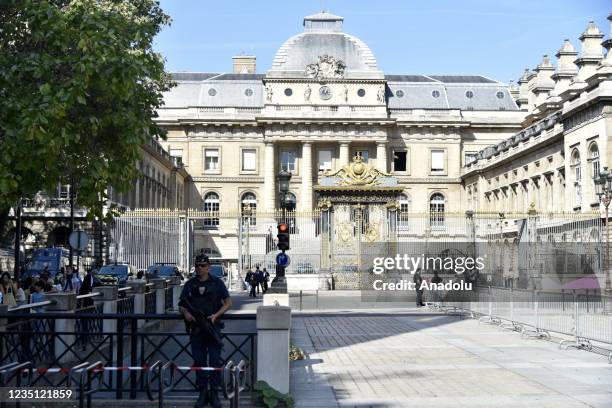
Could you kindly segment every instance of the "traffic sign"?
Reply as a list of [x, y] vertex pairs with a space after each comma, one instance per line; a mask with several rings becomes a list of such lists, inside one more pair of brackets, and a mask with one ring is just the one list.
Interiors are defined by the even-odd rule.
[[279, 253], [278, 253], [276, 257], [276, 261], [277, 265], [279, 265], [285, 267], [289, 266], [291, 261], [289, 255], [283, 252]]
[[73, 231], [69, 237], [69, 242], [72, 248], [77, 250], [81, 250], [86, 249], [89, 241], [89, 238], [86, 232], [82, 231]]

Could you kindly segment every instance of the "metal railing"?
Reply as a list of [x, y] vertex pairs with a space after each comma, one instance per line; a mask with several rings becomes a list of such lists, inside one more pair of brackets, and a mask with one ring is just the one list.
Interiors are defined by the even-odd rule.
[[589, 350], [598, 349], [603, 350], [612, 365], [612, 350], [607, 349], [612, 345], [612, 296], [597, 294], [582, 294], [563, 292], [550, 292], [488, 287], [469, 293], [464, 301], [440, 302], [439, 307], [446, 311], [462, 310], [470, 313], [482, 322], [492, 323], [521, 332], [523, 336], [549, 338], [551, 332], [571, 336], [572, 340], [562, 340], [559, 347], [571, 347]]
[[[145, 314], [133, 315], [111, 314], [95, 314], [78, 312], [74, 313], [15, 314], [11, 313], [0, 314], [0, 319], [13, 319], [17, 322], [5, 326], [5, 331], [0, 333], [0, 366], [17, 361], [31, 361], [33, 366], [51, 368], [77, 364], [84, 361], [99, 361], [106, 367], [120, 366], [149, 367], [158, 360], [175, 362], [182, 365], [191, 365], [192, 361], [190, 336], [184, 331], [183, 318], [178, 314]], [[245, 385], [248, 389], [253, 386], [256, 377], [255, 368], [257, 332], [254, 328], [255, 314], [225, 314], [222, 321], [250, 321], [248, 329], [222, 332], [224, 345], [221, 357], [223, 366], [229, 361], [243, 359], [247, 365]], [[113, 393], [116, 400], [128, 396], [132, 399], [147, 392], [144, 372], [132, 371], [127, 374], [121, 371], [105, 371], [100, 381], [99, 389]], [[69, 381], [63, 371], [34, 371], [30, 386], [64, 387]], [[177, 372], [171, 393], [177, 395], [196, 392], [195, 372], [190, 370]], [[94, 348], [90, 342], [84, 349], [80, 339], [89, 334], [86, 330], [87, 325], [76, 325], [78, 320], [108, 321], [116, 324], [101, 324], [104, 329], [99, 333]], [[138, 328], [138, 320], [155, 319], [167, 322], [160, 327], [171, 327], [170, 331], [164, 329], [150, 332]], [[79, 328], [74, 331], [59, 331], [57, 321], [68, 321], [67, 327]], [[106, 327], [116, 327], [115, 331]]]

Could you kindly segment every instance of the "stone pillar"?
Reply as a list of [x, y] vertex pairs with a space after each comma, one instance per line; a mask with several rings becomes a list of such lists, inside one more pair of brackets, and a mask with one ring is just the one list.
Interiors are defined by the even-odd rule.
[[151, 290], [155, 291], [156, 295], [156, 314], [165, 314], [165, 291], [166, 283], [165, 279], [150, 279], [151, 283], [153, 283]]
[[340, 142], [339, 161], [339, 163], [336, 170], [341, 168], [341, 167], [349, 164], [350, 160], [350, 148], [349, 150], [350, 143], [348, 142]]
[[387, 155], [386, 142], [377, 142], [377, 157], [376, 161], [378, 169], [384, 172], [387, 172]]
[[264, 178], [263, 207], [264, 212], [273, 213], [275, 209], [275, 205], [276, 191], [275, 186], [276, 182], [275, 165], [275, 147], [273, 143], [269, 141], [265, 143]]
[[[133, 280], [129, 284], [132, 288], [132, 292], [134, 295], [134, 314], [145, 314], [145, 303], [146, 285], [146, 281], [142, 280]], [[145, 325], [145, 319], [139, 319], [137, 323], [137, 327], [140, 328]]]
[[257, 310], [257, 380], [261, 380], [265, 381], [273, 388], [282, 393], [289, 393], [289, 380], [290, 376], [289, 367], [289, 340], [291, 324], [291, 308], [286, 306], [259, 306]]
[[313, 184], [312, 181], [313, 176], [312, 173], [312, 143], [308, 142], [304, 142], [302, 145], [301, 188], [301, 211], [312, 211]]
[[180, 295], [182, 290], [181, 279], [179, 276], [173, 276], [169, 278], [168, 286], [172, 288], [173, 294], [173, 299], [172, 310], [174, 311], [178, 311], [178, 303]]
[[[57, 360], [60, 363], [66, 363], [75, 359], [74, 353], [66, 350], [70, 347], [74, 347], [76, 339], [74, 334], [75, 330], [75, 319], [54, 319], [55, 329], [55, 333], [73, 333], [71, 334], [57, 334], [54, 339], [54, 357], [63, 356]], [[54, 302], [50, 305], [46, 306], [46, 312], [55, 313], [67, 313], [74, 314], [77, 304], [76, 294], [72, 293], [45, 293], [45, 299]]]
[[[107, 314], [117, 314], [118, 285], [106, 285], [104, 286], [98, 286], [94, 288], [94, 292], [99, 292], [101, 296], [94, 298], [96, 304], [103, 303], [103, 308], [102, 313]], [[108, 333], [115, 333], [117, 330], [117, 320], [113, 319], [103, 319], [103, 332]]]

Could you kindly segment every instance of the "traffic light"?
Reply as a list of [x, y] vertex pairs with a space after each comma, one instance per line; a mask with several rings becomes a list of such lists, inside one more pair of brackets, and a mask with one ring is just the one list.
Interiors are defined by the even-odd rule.
[[277, 247], [278, 249], [283, 251], [288, 250], [290, 249], [289, 242], [290, 237], [289, 230], [289, 225], [286, 223], [281, 223], [277, 225], [278, 231], [277, 237], [278, 239]]

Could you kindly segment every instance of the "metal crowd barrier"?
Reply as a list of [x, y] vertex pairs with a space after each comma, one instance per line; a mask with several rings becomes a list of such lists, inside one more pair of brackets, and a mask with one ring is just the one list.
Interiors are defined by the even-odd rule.
[[[230, 400], [230, 408], [238, 408], [240, 405], [240, 393], [245, 389], [247, 376], [246, 374], [247, 370], [247, 365], [245, 361], [241, 360], [238, 365], [234, 366], [232, 361], [229, 361], [224, 368], [223, 373], [223, 393], [225, 398]], [[229, 384], [233, 390], [229, 391], [228, 389]], [[228, 384], [228, 379], [230, 380]]]
[[[146, 370], [145, 375], [145, 387], [147, 395], [150, 401], [158, 400], [158, 408], [163, 408], [164, 393], [165, 394], [174, 388], [175, 377], [174, 362], [171, 360], [162, 365], [162, 361], [157, 361]], [[151, 385], [153, 381], [157, 381], [157, 391], [154, 393]], [[164, 374], [169, 371], [169, 375], [167, 378]]]
[[[600, 295], [589, 295], [489, 287], [469, 294], [469, 301], [440, 302], [440, 309], [448, 313], [460, 310], [468, 312], [480, 322], [493, 324], [520, 332], [524, 336], [542, 338], [550, 338], [550, 332], [572, 336], [571, 340], [560, 341], [560, 348], [569, 347], [591, 350], [595, 347], [591, 342], [596, 342], [612, 346], [612, 296]], [[608, 357], [608, 362], [612, 365], [612, 350], [604, 349]]]
[[[19, 362], [13, 362], [4, 366], [0, 367], [0, 387], [5, 387], [9, 386], [12, 380], [15, 379], [15, 384], [13, 385], [17, 388], [22, 387], [28, 387], [32, 384], [33, 371], [31, 362], [17, 363]], [[0, 401], [0, 408], [4, 408], [8, 406], [6, 401]], [[21, 404], [18, 399], [15, 403], [15, 408], [20, 408]]]

